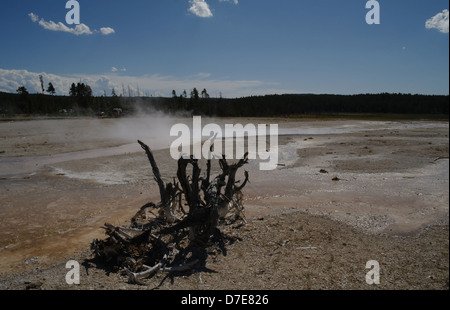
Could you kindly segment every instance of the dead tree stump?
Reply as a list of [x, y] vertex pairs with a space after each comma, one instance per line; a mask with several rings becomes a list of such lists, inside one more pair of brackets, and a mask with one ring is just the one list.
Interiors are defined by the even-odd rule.
[[[243, 212], [243, 189], [249, 181], [249, 174], [245, 170], [245, 180], [238, 186], [240, 182], [236, 180], [236, 172], [248, 162], [248, 153], [235, 164], [229, 165], [224, 155], [219, 161], [221, 172], [217, 177], [211, 178], [211, 160], [207, 160], [206, 176], [202, 177], [197, 158], [179, 158], [178, 163], [177, 178], [167, 184], [163, 181], [155, 159], [150, 148], [142, 142], [138, 141], [148, 157], [160, 194], [160, 202], [156, 204], [152, 202], [143, 205], [131, 219], [130, 225], [118, 227], [105, 222], [104, 228], [107, 236], [105, 240], [93, 240], [91, 247], [95, 258], [109, 264], [114, 270], [126, 272], [131, 283], [144, 284], [143, 279], [149, 278], [160, 272], [167, 272], [172, 273], [192, 270], [197, 266], [205, 263], [207, 255], [206, 247], [219, 243], [223, 246], [223, 235], [219, 228], [220, 221], [231, 225], [239, 221], [246, 222]], [[192, 175], [188, 175], [187, 168], [192, 165]]]

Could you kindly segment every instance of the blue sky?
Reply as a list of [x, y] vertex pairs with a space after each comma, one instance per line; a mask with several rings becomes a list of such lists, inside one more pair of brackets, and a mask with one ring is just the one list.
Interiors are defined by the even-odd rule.
[[[136, 94], [170, 96], [173, 89], [180, 93], [185, 89], [189, 92], [192, 88], [207, 89], [211, 96], [235, 97], [279, 93], [325, 93], [348, 94], [390, 92], [449, 95], [449, 58], [448, 1], [379, 0], [381, 19], [380, 25], [367, 25], [366, 20], [366, 0], [304, 0], [151, 0], [147, 1], [79, 0], [81, 23], [87, 33], [81, 34], [70, 32], [75, 25], [66, 25], [66, 0], [20, 0], [4, 2], [0, 11], [0, 34], [1, 38], [0, 59], [0, 91], [14, 91], [23, 84], [32, 92], [40, 91], [38, 75], [43, 75], [46, 83], [53, 82], [59, 94], [67, 95], [71, 82], [84, 81], [92, 86], [96, 94], [106, 93], [110, 96], [113, 86], [119, 94], [129, 87]], [[430, 20], [428, 29], [425, 23]]]

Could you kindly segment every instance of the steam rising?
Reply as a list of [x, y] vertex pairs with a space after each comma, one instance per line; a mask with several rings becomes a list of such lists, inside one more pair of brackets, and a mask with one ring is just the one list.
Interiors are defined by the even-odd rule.
[[9, 177], [34, 173], [44, 167], [57, 163], [130, 153], [142, 151], [137, 143], [138, 139], [146, 142], [155, 150], [168, 148], [171, 142], [170, 131], [171, 126], [183, 119], [158, 113], [151, 114], [139, 114], [133, 117], [113, 119], [80, 118], [68, 119], [38, 119], [34, 120], [8, 123], [6, 122], [0, 123], [0, 130], [2, 134], [0, 141], [2, 154], [0, 158], [0, 177]]

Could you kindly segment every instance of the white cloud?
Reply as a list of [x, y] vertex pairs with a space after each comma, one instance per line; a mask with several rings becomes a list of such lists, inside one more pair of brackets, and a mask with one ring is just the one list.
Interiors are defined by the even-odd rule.
[[[91, 35], [99, 31], [96, 30], [92, 31], [88, 25], [82, 24], [77, 25], [73, 28], [69, 27], [65, 24], [61, 22], [56, 23], [52, 21], [45, 21], [43, 18], [39, 19], [39, 16], [33, 13], [29, 13], [28, 15], [33, 22], [38, 24], [42, 27], [47, 30], [61, 32], [65, 32], [73, 34], [78, 36], [81, 35]], [[109, 27], [105, 27], [100, 29], [100, 31], [103, 35], [107, 35], [115, 33], [114, 29]]]
[[39, 75], [43, 76], [45, 87], [51, 82], [54, 86], [58, 95], [68, 95], [71, 84], [81, 82], [90, 85], [93, 91], [94, 95], [110, 94], [113, 87], [118, 95], [122, 94], [125, 87], [125, 96], [128, 96], [128, 86], [132, 93], [136, 95], [138, 87], [141, 95], [154, 95], [171, 96], [173, 90], [180, 94], [184, 89], [189, 93], [194, 87], [203, 89], [206, 88], [211, 96], [215, 97], [221, 93], [226, 97], [238, 97], [252, 95], [260, 95], [280, 93], [295, 93], [295, 90], [279, 89], [277, 83], [255, 80], [247, 80], [215, 79], [209, 74], [200, 73], [196, 75], [184, 77], [162, 76], [157, 74], [152, 75], [136, 76], [117, 75], [114, 72], [109, 74], [88, 75], [74, 74], [65, 76], [45, 73], [40, 73], [30, 72], [26, 70], [8, 70], [0, 68], [0, 91], [15, 93], [20, 86], [25, 86], [30, 93], [39, 93], [41, 90]]
[[116, 31], [112, 28], [108, 27], [102, 27], [104, 28], [100, 28], [100, 32], [104, 35], [108, 35], [116, 33], [114, 32]]
[[232, 2], [237, 5], [238, 3], [239, 5], [239, 1], [237, 0], [219, 0], [219, 2]]
[[118, 68], [113, 66], [111, 69], [111, 72], [120, 72], [118, 71], [122, 72], [126, 72], [128, 70], [125, 68], [124, 67], [119, 70]]
[[203, 72], [199, 72], [199, 73], [193, 76], [193, 78], [204, 79], [211, 77], [211, 74], [209, 73]]
[[30, 72], [26, 70], [8, 70], [0, 69], [0, 91], [15, 93], [17, 89], [21, 86], [25, 86], [30, 93], [40, 93], [41, 89], [39, 75], [43, 76], [45, 89], [49, 85], [47, 84], [51, 82], [54, 86], [58, 95], [65, 95], [69, 93], [66, 90], [68, 84], [70, 88], [71, 83], [76, 82], [75, 80], [71, 80], [69, 85], [69, 80], [59, 76], [51, 74], [43, 73], [36, 73]]
[[[213, 17], [213, 14], [206, 0], [189, 0], [190, 5], [191, 5], [188, 11], [196, 16], [204, 18]], [[236, 5], [240, 4], [238, 0], [219, 0], [219, 2], [231, 2]]]
[[449, 33], [449, 10], [446, 9], [432, 17], [426, 21], [425, 27], [428, 29], [436, 29], [443, 33]]
[[197, 16], [205, 18], [214, 16], [213, 15], [208, 4], [205, 0], [188, 0], [191, 5], [190, 9], [189, 7], [189, 12]]
[[33, 13], [29, 13], [31, 14], [28, 14], [31, 20], [36, 23], [36, 22], [42, 27], [47, 30], [71, 33], [75, 35], [89, 35], [93, 34], [93, 33], [87, 25], [83, 24], [76, 25], [76, 27], [75, 28], [71, 28], [61, 22], [57, 23], [56, 23], [52, 21], [46, 21], [43, 19], [39, 20], [39, 16]]
[[36, 14], [32, 13], [31, 13], [27, 15], [29, 15], [29, 16], [33, 22], [37, 22], [39, 19], [39, 18]]

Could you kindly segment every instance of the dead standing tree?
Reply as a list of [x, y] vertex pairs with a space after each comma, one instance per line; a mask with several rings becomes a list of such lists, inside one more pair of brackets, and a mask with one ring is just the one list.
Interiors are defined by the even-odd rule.
[[[209, 245], [218, 243], [223, 247], [223, 236], [218, 227], [220, 221], [234, 223], [239, 220], [245, 221], [242, 202], [242, 191], [250, 179], [247, 171], [245, 171], [245, 179], [240, 186], [236, 178], [236, 172], [248, 162], [248, 152], [243, 158], [233, 165], [229, 165], [224, 155], [219, 161], [221, 173], [211, 180], [211, 159], [207, 160], [206, 176], [202, 178], [197, 158], [180, 158], [178, 162], [177, 179], [166, 184], [161, 177], [159, 169], [150, 148], [142, 142], [138, 141], [148, 157], [156, 181], [159, 189], [161, 201], [157, 204], [149, 203], [141, 207], [132, 219], [130, 225], [120, 227], [107, 223], [104, 228], [108, 236], [107, 240], [94, 240], [90, 246], [96, 258], [101, 258], [118, 270], [122, 269], [128, 274], [130, 282], [143, 284], [142, 279], [148, 278], [161, 271], [170, 273], [189, 270], [206, 261], [206, 249]], [[192, 174], [188, 176], [188, 166], [192, 166]], [[157, 210], [157, 215], [152, 211]]]

